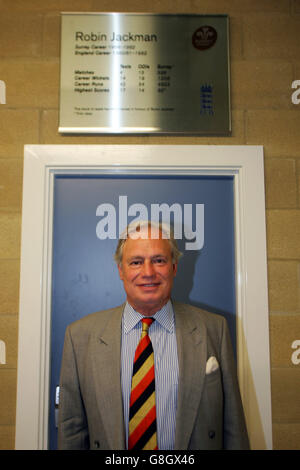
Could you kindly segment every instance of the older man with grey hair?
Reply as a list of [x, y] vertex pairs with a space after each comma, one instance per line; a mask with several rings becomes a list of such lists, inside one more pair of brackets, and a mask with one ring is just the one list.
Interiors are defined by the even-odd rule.
[[173, 302], [171, 296], [174, 278], [177, 272], [180, 253], [170, 227], [149, 221], [139, 222], [128, 226], [120, 238], [115, 255], [120, 278], [123, 283], [127, 298], [124, 305], [89, 315], [67, 327], [61, 373], [59, 421], [59, 449], [181, 450], [186, 449], [249, 449], [249, 444], [237, 379], [236, 370], [227, 325], [224, 318], [189, 305]]

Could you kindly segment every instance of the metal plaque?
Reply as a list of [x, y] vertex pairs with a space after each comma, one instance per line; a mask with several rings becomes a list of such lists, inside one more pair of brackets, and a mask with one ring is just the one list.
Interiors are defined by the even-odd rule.
[[62, 13], [60, 121], [59, 133], [97, 133], [138, 134], [142, 133], [211, 135], [229, 135], [231, 130], [230, 109], [228, 33], [228, 15], [184, 15], [162, 14], [101, 13]]

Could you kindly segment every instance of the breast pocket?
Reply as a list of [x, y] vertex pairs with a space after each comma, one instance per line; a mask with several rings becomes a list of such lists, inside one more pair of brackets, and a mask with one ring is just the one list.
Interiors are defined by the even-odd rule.
[[220, 382], [221, 384], [221, 377], [220, 368], [219, 368], [214, 371], [210, 373], [205, 375], [205, 384], [215, 384], [215, 385]]
[[209, 416], [209, 420], [212, 425], [222, 419], [223, 411], [223, 393], [222, 378], [220, 369], [218, 369], [213, 372], [205, 376], [203, 391], [203, 402], [207, 408], [207, 415]]

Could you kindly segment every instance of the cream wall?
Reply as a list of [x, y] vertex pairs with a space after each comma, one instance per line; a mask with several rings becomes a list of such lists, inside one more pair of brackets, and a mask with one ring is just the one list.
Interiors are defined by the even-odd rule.
[[[300, 80], [300, 0], [146, 0], [142, 2], [131, 0], [53, 0], [45, 3], [40, 0], [15, 0], [11, 2], [0, 0], [0, 79], [6, 83], [6, 104], [0, 104], [0, 338], [6, 345], [6, 364], [0, 364], [0, 449], [14, 449], [16, 395], [18, 308], [22, 180], [24, 144], [70, 144], [83, 143], [114, 144], [255, 144], [264, 146], [265, 156], [266, 202], [268, 258], [273, 422], [274, 449], [300, 449], [300, 366], [291, 361], [293, 340], [300, 340], [300, 105], [294, 105], [291, 100], [293, 80]], [[226, 13], [230, 16], [233, 134], [226, 138], [184, 137], [157, 137], [107, 136], [63, 137], [58, 134], [59, 78], [59, 51], [60, 11], [125, 11], [185, 13]]]

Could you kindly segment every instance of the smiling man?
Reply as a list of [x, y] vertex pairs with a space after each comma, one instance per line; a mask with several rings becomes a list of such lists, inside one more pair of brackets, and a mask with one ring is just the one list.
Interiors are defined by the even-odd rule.
[[119, 272], [127, 297], [125, 305], [87, 316], [67, 327], [61, 373], [59, 420], [59, 449], [127, 449], [131, 450], [229, 449], [248, 449], [249, 445], [237, 380], [236, 371], [227, 325], [224, 318], [191, 306], [171, 301], [171, 292], [180, 254], [170, 228], [147, 221], [131, 224], [120, 238], [115, 255]]
[[[120, 278], [123, 282], [129, 304], [142, 315], [149, 316], [153, 315], [165, 305], [170, 298], [173, 284], [173, 280], [177, 272], [178, 254], [175, 243], [174, 246], [176, 255], [173, 258], [172, 247], [169, 239], [161, 238], [165, 232], [158, 230], [154, 231], [152, 227], [141, 227], [140, 232], [129, 232], [129, 236], [126, 242], [123, 238], [117, 250], [116, 260], [118, 264]], [[119, 253], [122, 249], [122, 255]]]

